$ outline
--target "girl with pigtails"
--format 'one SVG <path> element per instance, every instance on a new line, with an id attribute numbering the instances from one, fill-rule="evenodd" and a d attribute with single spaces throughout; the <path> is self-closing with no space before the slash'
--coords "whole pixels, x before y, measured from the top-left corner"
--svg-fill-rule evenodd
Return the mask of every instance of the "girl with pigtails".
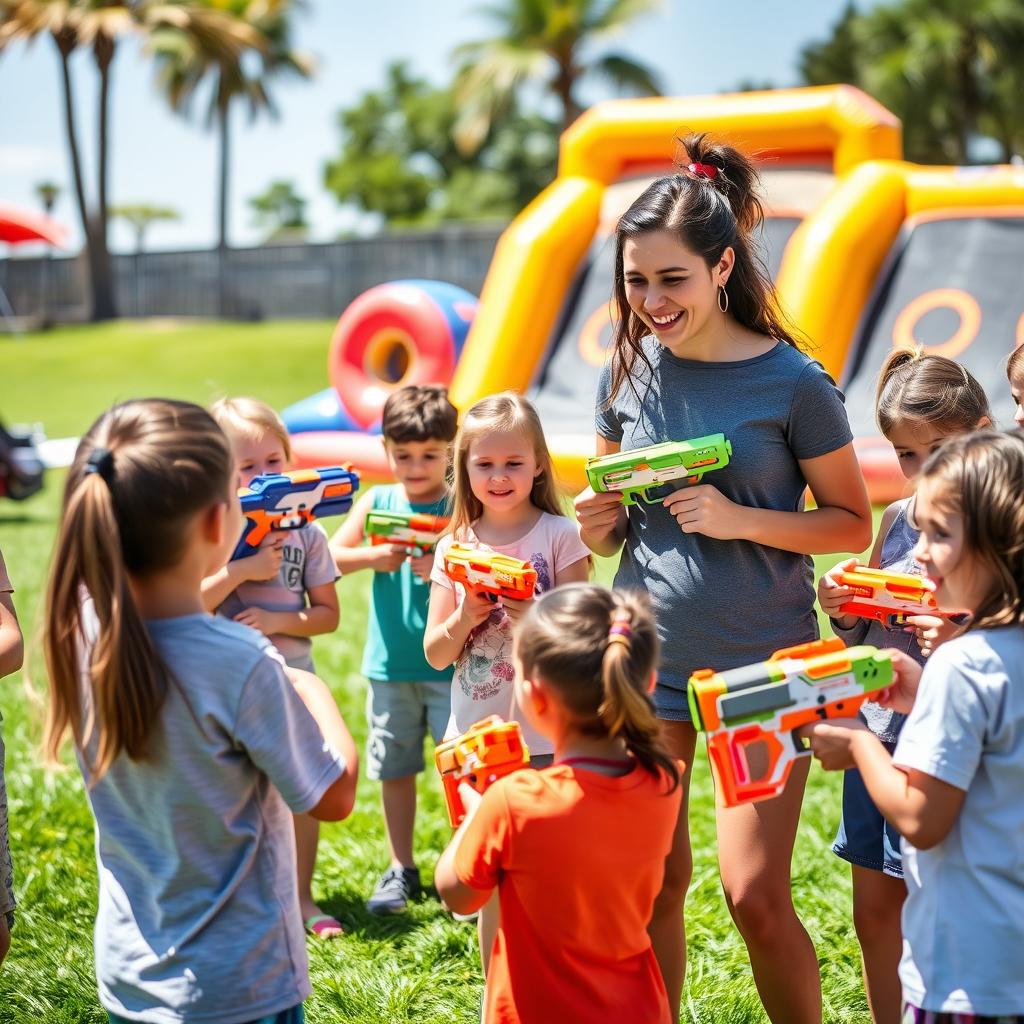
<path id="1" fill-rule="evenodd" d="M 676 827 L 681 796 L 680 767 L 660 743 L 660 729 L 649 694 L 654 685 L 660 641 L 646 601 L 641 595 L 573 582 L 544 594 L 519 621 L 514 648 L 516 701 L 530 727 L 553 743 L 554 763 L 545 769 L 517 771 L 493 784 L 482 796 L 466 784 L 460 790 L 468 814 L 435 868 L 435 887 L 451 910 L 466 914 L 483 907 L 497 888 L 501 912 L 487 977 L 483 1021 L 643 1021 L 647 1024 L 670 1024 L 669 998 L 646 930 L 666 865 L 681 839 Z"/>
<path id="2" fill-rule="evenodd" d="M 621 557 L 615 586 L 647 593 L 657 619 L 662 648 L 654 699 L 671 753 L 686 764 L 678 831 L 649 927 L 676 1019 L 685 972 L 683 905 L 692 870 L 687 821 L 687 793 L 697 737 L 685 702 L 687 679 L 698 668 L 728 669 L 762 661 L 774 651 L 818 638 L 811 555 L 862 550 L 871 542 L 870 506 L 856 459 L 842 395 L 822 367 L 801 351 L 783 318 L 751 235 L 762 219 L 755 168 L 740 152 L 699 133 L 681 140 L 685 154 L 680 172 L 653 182 L 622 216 L 617 226 L 614 289 L 618 313 L 611 357 L 599 381 L 596 418 L 598 455 L 723 433 L 732 445 L 732 461 L 699 484 L 672 489 L 657 503 L 623 506 L 620 494 L 584 491 L 575 501 L 582 539 L 596 554 Z M 716 810 L 721 876 L 728 906 L 748 949 L 757 988 L 769 1018 L 777 1024 L 818 1024 L 821 1019 L 820 977 L 814 948 L 791 903 L 791 859 L 807 771 L 806 761 L 793 771 L 786 789 L 776 800 Z M 809 487 L 816 504 L 805 510 L 804 493 Z"/>

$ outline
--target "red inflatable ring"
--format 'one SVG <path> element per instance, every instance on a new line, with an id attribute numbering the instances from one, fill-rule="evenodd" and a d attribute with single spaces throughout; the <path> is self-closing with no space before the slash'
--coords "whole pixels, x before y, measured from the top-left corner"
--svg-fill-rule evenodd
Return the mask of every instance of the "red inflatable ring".
<path id="1" fill-rule="evenodd" d="M 455 285 L 434 281 L 401 281 L 375 286 L 356 298 L 340 317 L 333 334 L 328 361 L 329 378 L 351 418 L 365 430 L 379 421 L 384 402 L 393 390 L 411 384 L 449 384 L 476 307 L 476 297 Z"/>

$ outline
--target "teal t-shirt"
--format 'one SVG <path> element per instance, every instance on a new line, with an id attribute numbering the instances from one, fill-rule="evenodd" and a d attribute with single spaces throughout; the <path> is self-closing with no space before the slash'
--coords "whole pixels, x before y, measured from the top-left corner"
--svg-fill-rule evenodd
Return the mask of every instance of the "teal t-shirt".
<path id="1" fill-rule="evenodd" d="M 375 681 L 412 682 L 451 682 L 453 667 L 438 671 L 429 665 L 422 650 L 431 586 L 413 575 L 410 563 L 406 560 L 397 571 L 389 573 L 374 572 L 367 633 L 362 669 L 364 675 Z M 406 512 L 444 516 L 448 511 L 446 499 L 432 503 L 409 503 L 399 484 L 373 487 L 372 510 Z"/>

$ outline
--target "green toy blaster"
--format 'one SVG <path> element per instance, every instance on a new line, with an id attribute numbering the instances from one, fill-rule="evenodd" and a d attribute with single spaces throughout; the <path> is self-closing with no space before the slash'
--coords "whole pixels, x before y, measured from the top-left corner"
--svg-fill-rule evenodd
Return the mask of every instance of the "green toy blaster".
<path id="1" fill-rule="evenodd" d="M 690 440 L 663 443 L 629 451 L 620 452 L 587 460 L 586 471 L 590 485 L 595 492 L 620 492 L 623 496 L 623 505 L 636 504 L 636 495 L 640 495 L 647 504 L 655 504 L 659 499 L 648 496 L 651 489 L 676 480 L 684 480 L 688 483 L 698 483 L 706 472 L 723 468 L 729 463 L 733 447 L 722 433 Z"/>

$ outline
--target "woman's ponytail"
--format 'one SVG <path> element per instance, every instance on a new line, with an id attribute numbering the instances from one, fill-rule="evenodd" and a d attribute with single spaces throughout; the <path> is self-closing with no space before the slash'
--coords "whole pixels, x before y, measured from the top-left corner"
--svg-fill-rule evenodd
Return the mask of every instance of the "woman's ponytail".
<path id="1" fill-rule="evenodd" d="M 189 539 L 188 530 L 197 512 L 228 499 L 233 461 L 226 438 L 206 411 L 190 403 L 152 400 L 125 403 L 106 412 L 83 438 L 66 481 L 61 522 L 47 586 L 44 646 L 51 695 L 44 737 L 44 751 L 54 761 L 68 730 L 87 762 L 95 784 L 122 752 L 135 761 L 152 755 L 149 739 L 171 684 L 171 675 L 157 653 L 132 593 L 130 576 L 169 568 L 178 563 Z"/>
<path id="2" fill-rule="evenodd" d="M 588 584 L 567 584 L 548 593 L 537 602 L 517 629 L 516 651 L 527 676 L 535 673 L 553 688 L 576 720 L 576 727 L 587 735 L 620 737 L 639 764 L 651 773 L 666 774 L 673 790 L 680 780 L 679 767 L 661 742 L 661 730 L 648 690 L 658 660 L 659 646 L 654 620 L 645 602 L 639 595 Z"/>

